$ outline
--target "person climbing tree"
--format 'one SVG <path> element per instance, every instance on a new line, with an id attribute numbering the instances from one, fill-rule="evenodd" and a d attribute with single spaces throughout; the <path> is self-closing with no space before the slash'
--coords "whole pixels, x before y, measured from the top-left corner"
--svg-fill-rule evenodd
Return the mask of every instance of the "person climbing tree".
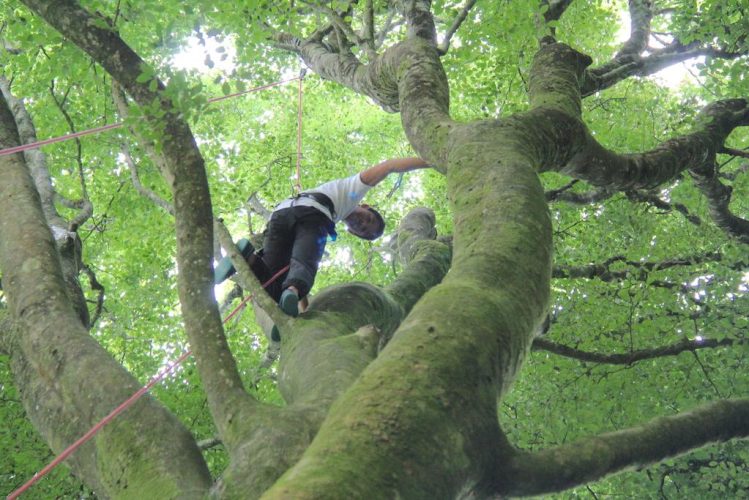
<path id="1" fill-rule="evenodd" d="M 384 218 L 373 208 L 360 202 L 367 192 L 392 173 L 401 173 L 431 166 L 419 157 L 389 159 L 349 177 L 333 180 L 282 201 L 276 206 L 267 225 L 263 249 L 256 253 L 250 242 L 243 238 L 237 245 L 258 279 L 264 282 L 288 265 L 288 270 L 265 289 L 287 315 L 295 316 L 299 315 L 299 301 L 305 298 L 313 285 L 315 277 L 328 237 L 336 239 L 335 224 L 343 220 L 349 233 L 367 240 L 375 240 L 383 234 L 385 225 Z M 219 263 L 215 270 L 215 283 L 219 284 L 235 273 L 235 269 L 227 255 Z M 274 326 L 273 340 L 278 340 L 278 333 Z"/>

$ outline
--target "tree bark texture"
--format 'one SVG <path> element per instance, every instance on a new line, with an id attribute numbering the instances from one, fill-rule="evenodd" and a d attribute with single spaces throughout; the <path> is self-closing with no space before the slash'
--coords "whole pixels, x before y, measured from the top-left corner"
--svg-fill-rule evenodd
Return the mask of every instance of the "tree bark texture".
<path id="1" fill-rule="evenodd" d="M 745 402 L 722 403 L 716 407 L 722 418 L 700 411 L 584 442 L 582 456 L 573 446 L 534 455 L 517 451 L 508 443 L 498 423 L 497 404 L 510 389 L 548 312 L 553 237 L 548 209 L 538 173 L 551 169 L 612 189 L 651 187 L 709 163 L 733 127 L 748 123 L 747 105 L 743 100 L 722 101 L 706 109 L 692 133 L 645 153 L 618 156 L 595 142 L 581 118 L 581 91 L 591 59 L 564 45 L 545 39 L 531 67 L 528 111 L 499 120 L 457 123 L 449 115 L 449 90 L 426 1 L 398 3 L 408 18 L 409 37 L 363 65 L 348 51 L 333 52 L 319 40 L 309 39 L 295 49 L 315 72 L 370 97 L 386 110 L 400 111 L 405 134 L 418 153 L 446 175 L 455 231 L 452 248 L 433 240 L 428 214 L 420 213 L 403 226 L 397 247 L 410 263 L 399 279 L 384 290 L 364 282 L 331 287 L 317 295 L 307 312 L 283 325 L 279 387 L 288 405 L 284 409 L 262 405 L 245 393 L 220 325 L 211 283 L 212 219 L 203 162 L 187 125 L 178 117 L 159 83 L 155 92 L 135 80 L 146 67 L 118 36 L 71 0 L 23 1 L 97 61 L 145 108 L 156 102 L 166 118 L 153 124 L 162 130 L 164 155 L 172 181 L 178 248 L 180 298 L 188 334 L 216 424 L 232 460 L 212 493 L 224 498 L 452 498 L 469 491 L 478 496 L 534 493 L 534 481 L 552 491 L 635 464 L 684 451 L 676 446 L 646 446 L 653 436 L 691 430 L 691 447 L 745 433 Z M 111 496 L 124 495 L 121 485 L 113 480 L 123 466 L 128 472 L 128 486 L 147 496 L 176 497 L 205 492 L 208 478 L 193 441 L 185 435 L 181 462 L 163 456 L 159 438 L 148 442 L 149 459 L 131 459 L 124 447 L 143 443 L 115 438 L 142 423 L 126 416 L 94 445 L 106 449 L 104 465 L 84 461 L 74 467 L 91 485 Z M 60 293 L 52 259 L 55 254 L 39 208 L 30 202 L 28 227 L 36 227 L 35 256 L 27 262 L 14 262 L 6 233 L 0 233 L 2 268 L 19 270 L 9 276 L 14 310 L 26 331 L 35 332 L 30 315 L 57 307 L 70 322 L 59 342 L 91 343 Z M 86 398 L 86 415 L 102 413 L 102 405 L 90 394 L 113 397 L 96 384 L 77 386 L 82 372 L 65 373 L 67 351 L 44 343 L 44 349 L 26 355 L 48 356 L 33 366 L 46 367 L 35 377 L 47 379 L 44 391 L 69 389 L 51 411 L 68 411 L 64 403 Z M 0 214 L 17 191 L 33 197 L 18 158 L 10 157 L 7 168 L 18 172 L 18 181 L 0 187 Z M 24 304 L 26 290 L 38 290 L 28 274 L 40 269 L 53 270 L 42 282 L 60 303 Z M 54 448 L 79 431 L 62 426 L 47 437 Z M 126 376 L 109 362 L 100 362 L 101 380 Z M 143 405 L 168 424 L 174 419 L 148 399 Z M 172 482 L 186 474 L 193 480 L 188 490 L 176 491 Z M 70 409 L 72 421 L 84 429 L 87 421 Z M 41 332 L 19 338 L 20 345 L 40 338 Z M 600 456 L 606 465 L 595 469 L 590 465 Z M 700 434 L 693 422 L 711 426 Z M 238 266 L 239 275 L 248 274 L 247 266 Z M 711 432 L 725 423 L 728 432 Z M 52 425 L 38 415 L 41 428 Z M 554 471 L 545 477 L 538 467 Z"/>
<path id="2" fill-rule="evenodd" d="M 155 105 L 162 118 L 151 117 L 151 126 L 158 131 L 167 165 L 173 180 L 171 185 L 175 214 L 177 249 L 177 260 L 180 270 L 178 277 L 178 289 L 186 331 L 208 396 L 209 406 L 224 443 L 233 446 L 238 414 L 256 403 L 244 390 L 233 358 L 228 348 L 213 291 L 212 265 L 213 245 L 212 211 L 204 163 L 188 125 L 175 109 L 162 84 L 154 77 L 143 83 L 137 81 L 142 72 L 153 72 L 130 47 L 125 44 L 115 32 L 107 27 L 105 20 L 93 16 L 74 1 L 60 0 L 49 2 L 26 0 L 24 3 L 46 21 L 76 44 L 109 72 L 140 106 L 147 108 Z"/>
<path id="3" fill-rule="evenodd" d="M 15 328 L 2 332 L 13 336 L 9 341 L 12 369 L 29 418 L 55 452 L 60 452 L 140 387 L 137 381 L 90 337 L 68 297 L 55 243 L 44 216 L 39 195 L 21 154 L 0 157 L 3 181 L 0 185 L 0 267 L 3 271 L 3 282 Z M 79 476 L 104 496 L 117 496 L 132 491 L 152 491 L 166 497 L 197 497 L 203 494 L 210 483 L 210 476 L 194 441 L 177 419 L 151 398 L 145 396 L 129 411 L 138 418 L 122 418 L 103 429 L 95 440 L 84 446 L 68 460 Z M 19 141 L 12 115 L 4 99 L 0 98 L 0 148 L 15 146 Z M 137 455 L 138 460 L 126 459 Z"/>

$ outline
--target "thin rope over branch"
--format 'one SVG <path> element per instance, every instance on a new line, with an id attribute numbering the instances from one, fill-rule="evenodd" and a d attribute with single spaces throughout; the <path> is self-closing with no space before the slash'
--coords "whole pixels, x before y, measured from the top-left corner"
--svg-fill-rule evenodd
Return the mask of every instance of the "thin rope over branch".
<path id="1" fill-rule="evenodd" d="M 35 142 L 0 150 L 0 156 L 4 156 L 42 147 L 46 145 L 78 138 L 83 136 L 95 134 L 122 127 L 125 123 L 119 122 L 64 135 L 51 138 Z M 269 84 L 252 88 L 239 92 L 209 99 L 207 102 L 212 103 L 240 96 L 249 93 L 270 88 L 294 81 L 300 80 L 300 94 L 301 92 L 301 81 L 304 75 L 302 72 L 301 76 L 283 80 Z"/>

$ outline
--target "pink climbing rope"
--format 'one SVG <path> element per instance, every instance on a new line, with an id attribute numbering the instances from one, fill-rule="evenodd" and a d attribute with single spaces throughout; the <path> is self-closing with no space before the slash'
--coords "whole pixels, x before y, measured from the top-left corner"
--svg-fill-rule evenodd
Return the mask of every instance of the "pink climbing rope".
<path id="1" fill-rule="evenodd" d="M 0 156 L 3 156 L 39 148 L 46 145 L 69 140 L 88 135 L 97 134 L 106 131 L 122 127 L 125 123 L 119 122 L 64 135 L 46 139 L 40 141 L 12 147 L 0 150 Z M 226 95 L 209 99 L 207 102 L 212 103 L 235 97 L 285 84 L 294 81 L 303 79 L 299 76 L 265 85 Z"/>
<path id="2" fill-rule="evenodd" d="M 32 149 L 35 149 L 45 145 L 70 140 L 75 138 L 98 133 L 123 126 L 123 122 L 120 122 L 73 133 L 68 134 L 61 136 L 50 138 L 44 140 L 0 150 L 0 156 L 8 155 Z"/>

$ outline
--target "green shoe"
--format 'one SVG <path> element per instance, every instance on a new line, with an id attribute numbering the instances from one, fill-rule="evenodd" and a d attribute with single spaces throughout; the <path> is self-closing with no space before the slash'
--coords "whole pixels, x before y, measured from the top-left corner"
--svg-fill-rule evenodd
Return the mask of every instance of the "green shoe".
<path id="1" fill-rule="evenodd" d="M 280 337 L 280 333 L 276 325 L 275 324 L 272 328 L 271 333 L 271 340 L 274 342 L 280 342 L 281 338 Z"/>
<path id="2" fill-rule="evenodd" d="M 215 269 L 214 278 L 214 283 L 217 285 L 221 283 L 236 273 L 236 271 L 229 257 L 225 255 L 219 262 Z M 248 259 L 254 252 L 254 248 L 250 241 L 244 238 L 237 243 L 238 248 L 245 259 Z"/>
<path id="3" fill-rule="evenodd" d="M 299 315 L 299 299 L 297 294 L 289 289 L 285 289 L 279 301 L 279 305 L 283 312 L 289 316 L 296 317 Z M 279 331 L 276 325 L 273 325 L 271 332 L 271 341 L 278 342 L 281 340 Z"/>
<path id="4" fill-rule="evenodd" d="M 283 312 L 290 316 L 295 317 L 299 316 L 299 298 L 297 294 L 290 289 L 286 289 L 282 294 L 279 301 L 279 305 Z"/>

